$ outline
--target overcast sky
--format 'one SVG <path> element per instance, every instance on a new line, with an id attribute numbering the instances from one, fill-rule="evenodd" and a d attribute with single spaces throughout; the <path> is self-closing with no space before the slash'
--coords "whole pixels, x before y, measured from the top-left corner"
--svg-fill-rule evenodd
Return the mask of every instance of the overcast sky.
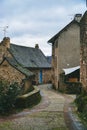
<path id="1" fill-rule="evenodd" d="M 36 45 L 34 44 L 39 44 L 39 45 L 41 49 L 44 53 L 46 55 L 51 55 L 51 47 L 47 42 L 49 39 L 57 33 L 67 24 L 73 19 L 75 14 L 79 13 L 83 13 L 82 14 L 86 11 L 86 0 L 0 0 L 0 40 L 2 40 L 4 36 L 4 34 L 3 27 L 8 26 L 6 36 L 9 36 L 11 40 L 11 42 L 15 44 L 33 47 Z"/>

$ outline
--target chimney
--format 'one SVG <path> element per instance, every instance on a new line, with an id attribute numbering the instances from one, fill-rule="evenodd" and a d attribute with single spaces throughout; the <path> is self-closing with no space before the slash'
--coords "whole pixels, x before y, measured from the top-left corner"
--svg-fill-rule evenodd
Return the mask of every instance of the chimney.
<path id="1" fill-rule="evenodd" d="M 35 44 L 35 48 L 38 49 L 39 49 L 39 45 L 37 44 Z"/>
<path id="2" fill-rule="evenodd" d="M 4 37 L 2 42 L 4 43 L 2 44 L 8 48 L 10 48 L 10 38 L 8 37 Z"/>
<path id="3" fill-rule="evenodd" d="M 80 22 L 81 18 L 82 18 L 82 14 L 75 14 L 74 19 L 75 21 Z"/>

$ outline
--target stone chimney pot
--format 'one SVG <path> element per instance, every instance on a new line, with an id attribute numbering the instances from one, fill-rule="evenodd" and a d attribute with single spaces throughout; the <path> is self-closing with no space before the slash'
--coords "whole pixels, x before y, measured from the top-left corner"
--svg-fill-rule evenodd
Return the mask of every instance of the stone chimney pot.
<path id="1" fill-rule="evenodd" d="M 37 44 L 35 44 L 35 48 L 38 49 L 39 49 L 39 45 Z"/>
<path id="2" fill-rule="evenodd" d="M 8 37 L 4 37 L 3 40 L 3 45 L 7 47 L 8 48 L 10 48 L 10 38 Z"/>
<path id="3" fill-rule="evenodd" d="M 82 14 L 75 14 L 74 19 L 75 20 L 78 22 L 80 22 L 81 18 L 82 18 Z"/>

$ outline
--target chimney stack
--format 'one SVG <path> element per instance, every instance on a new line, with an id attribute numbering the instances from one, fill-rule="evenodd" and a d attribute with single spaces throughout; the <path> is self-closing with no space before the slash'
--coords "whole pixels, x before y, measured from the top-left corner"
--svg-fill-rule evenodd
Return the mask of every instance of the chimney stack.
<path id="1" fill-rule="evenodd" d="M 38 49 L 39 49 L 39 45 L 37 44 L 35 44 L 35 48 Z"/>
<path id="2" fill-rule="evenodd" d="M 75 21 L 80 22 L 81 18 L 82 18 L 82 14 L 75 14 L 74 19 Z"/>
<path id="3" fill-rule="evenodd" d="M 2 42 L 4 46 L 7 46 L 5 47 L 10 48 L 10 38 L 8 37 L 4 37 Z"/>

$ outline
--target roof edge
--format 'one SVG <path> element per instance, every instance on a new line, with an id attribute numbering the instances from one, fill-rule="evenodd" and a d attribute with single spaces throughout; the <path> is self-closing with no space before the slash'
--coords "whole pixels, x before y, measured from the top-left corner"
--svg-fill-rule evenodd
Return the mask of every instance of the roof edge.
<path id="1" fill-rule="evenodd" d="M 54 44 L 52 43 L 54 43 L 54 39 L 55 40 L 59 37 L 61 33 L 67 29 L 72 23 L 75 23 L 79 25 L 79 21 L 78 23 L 75 19 L 73 20 L 68 24 L 61 30 L 50 39 L 46 42 Z"/>

